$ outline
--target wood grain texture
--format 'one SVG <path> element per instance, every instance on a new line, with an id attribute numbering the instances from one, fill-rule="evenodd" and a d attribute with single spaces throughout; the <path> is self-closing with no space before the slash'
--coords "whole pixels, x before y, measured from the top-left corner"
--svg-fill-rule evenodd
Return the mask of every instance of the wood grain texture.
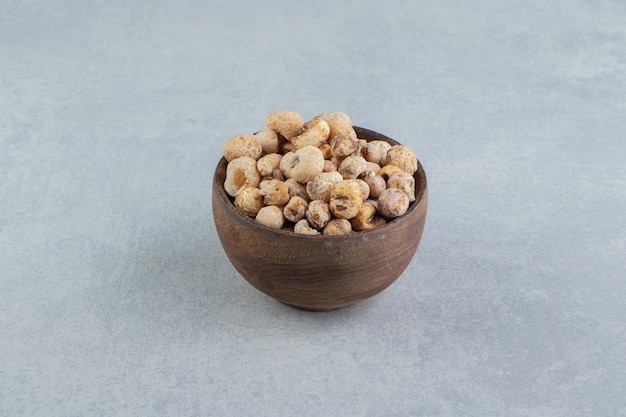
<path id="1" fill-rule="evenodd" d="M 213 178 L 212 201 L 213 214 L 217 232 L 225 253 L 238 272 L 253 286 L 264 293 L 284 303 L 300 309 L 319 311 L 331 310 L 357 303 L 378 294 L 394 282 L 403 273 L 416 252 L 425 226 L 428 198 L 428 190 L 425 172 L 420 162 L 415 176 L 416 198 L 405 215 L 376 230 L 364 232 L 354 232 L 346 236 L 317 236 L 299 235 L 287 230 L 277 230 L 258 224 L 252 219 L 239 212 L 223 189 L 227 161 L 222 158 L 218 164 Z M 363 128 L 355 127 L 359 137 L 368 140 L 384 140 L 394 144 L 399 143 L 378 133 Z"/>

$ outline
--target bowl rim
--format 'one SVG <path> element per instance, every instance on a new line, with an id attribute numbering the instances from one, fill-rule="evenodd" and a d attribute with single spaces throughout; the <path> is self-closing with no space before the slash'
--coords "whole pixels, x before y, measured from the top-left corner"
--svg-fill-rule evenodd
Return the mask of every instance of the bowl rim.
<path id="1" fill-rule="evenodd" d="M 376 229 L 365 231 L 352 231 L 345 235 L 309 235 L 296 233 L 292 230 L 283 228 L 277 229 L 262 224 L 255 221 L 255 219 L 246 215 L 236 208 L 223 187 L 223 183 L 219 181 L 218 174 L 220 167 L 228 165 L 226 159 L 222 156 L 218 162 L 214 171 L 213 178 L 213 189 L 230 211 L 235 213 L 238 218 L 254 227 L 264 230 L 268 233 L 299 239 L 305 239 L 321 241 L 330 240 L 348 240 L 356 237 L 361 238 L 365 236 L 370 236 L 374 233 L 379 233 L 401 227 L 402 221 L 417 212 L 419 207 L 427 203 L 427 177 L 423 166 L 417 157 L 417 162 L 418 167 L 413 175 L 416 180 L 416 199 L 410 205 L 406 212 L 401 216 L 388 221 L 385 225 Z M 375 140 L 382 140 L 395 145 L 401 145 L 401 143 L 385 135 L 369 129 L 357 126 L 353 126 L 359 139 L 363 139 L 358 135 L 361 133 L 366 135 L 372 139 L 363 138 L 369 142 Z M 416 178 L 420 179 L 420 187 L 418 191 L 417 187 L 418 183 Z"/>

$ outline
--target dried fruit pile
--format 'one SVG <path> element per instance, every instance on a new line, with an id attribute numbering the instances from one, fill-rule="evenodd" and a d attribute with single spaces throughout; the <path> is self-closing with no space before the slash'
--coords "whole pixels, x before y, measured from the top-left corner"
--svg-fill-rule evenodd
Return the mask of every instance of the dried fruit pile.
<path id="1" fill-rule="evenodd" d="M 350 119 L 345 113 L 335 112 L 323 113 L 306 122 L 297 112 L 287 110 L 269 114 L 265 120 L 267 128 L 255 134 L 242 134 L 229 138 L 223 146 L 223 155 L 228 162 L 224 187 L 227 194 L 234 198 L 234 205 L 242 212 L 264 225 L 275 228 L 292 228 L 295 233 L 315 235 L 341 235 L 356 231 L 367 231 L 383 226 L 387 221 L 404 214 L 415 197 L 415 183 L 413 175 L 418 166 L 416 154 L 408 147 L 377 140 L 368 142 L 358 138 Z"/>

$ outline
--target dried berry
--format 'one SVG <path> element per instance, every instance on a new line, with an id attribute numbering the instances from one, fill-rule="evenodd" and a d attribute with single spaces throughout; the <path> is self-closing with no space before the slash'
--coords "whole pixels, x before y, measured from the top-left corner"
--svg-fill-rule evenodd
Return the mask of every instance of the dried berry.
<path id="1" fill-rule="evenodd" d="M 365 168 L 363 172 L 361 173 L 360 177 L 364 177 L 370 174 L 371 173 L 377 174 L 381 170 L 381 166 L 378 164 L 371 162 L 366 162 Z"/>
<path id="2" fill-rule="evenodd" d="M 321 145 L 317 147 L 322 151 L 324 159 L 327 160 L 331 158 L 332 157 L 332 153 L 330 144 L 328 143 L 324 143 Z"/>
<path id="3" fill-rule="evenodd" d="M 296 163 L 296 156 L 294 151 L 291 151 L 284 154 L 280 162 L 279 167 L 284 177 L 288 179 L 291 178 L 291 172 Z"/>
<path id="4" fill-rule="evenodd" d="M 360 179 L 348 179 L 344 181 L 351 182 L 355 182 L 359 187 L 361 195 L 362 201 L 366 201 L 369 197 L 370 193 L 370 189 L 369 186 L 364 180 Z"/>
<path id="5" fill-rule="evenodd" d="M 382 160 L 382 153 L 381 148 L 371 143 L 367 142 L 360 146 L 359 153 L 366 161 L 371 162 L 376 164 L 380 164 Z"/>
<path id="6" fill-rule="evenodd" d="M 368 143 L 375 146 L 379 148 L 381 152 L 381 156 L 380 165 L 385 165 L 388 163 L 386 162 L 387 154 L 388 150 L 393 146 L 389 143 L 385 141 L 379 140 L 369 141 Z"/>
<path id="7" fill-rule="evenodd" d="M 287 187 L 290 198 L 295 197 L 293 196 L 298 196 L 308 201 L 310 200 L 308 196 L 305 184 L 299 182 L 292 178 L 285 180 L 284 182 Z"/>
<path id="8" fill-rule="evenodd" d="M 337 167 L 338 168 L 336 164 L 333 160 L 325 159 L 324 162 L 323 172 L 330 172 L 337 171 Z"/>
<path id="9" fill-rule="evenodd" d="M 386 165 L 382 167 L 378 173 L 378 174 L 386 180 L 387 180 L 394 174 L 399 172 L 403 172 L 402 169 L 394 165 Z"/>

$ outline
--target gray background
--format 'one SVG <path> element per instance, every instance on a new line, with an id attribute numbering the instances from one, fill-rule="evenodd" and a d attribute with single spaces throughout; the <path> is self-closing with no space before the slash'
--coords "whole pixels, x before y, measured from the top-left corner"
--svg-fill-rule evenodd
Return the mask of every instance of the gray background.
<path id="1" fill-rule="evenodd" d="M 334 416 L 626 416 L 626 215 L 626 3 L 618 0 L 449 1 L 212 1 L 23 1 L 0 1 L 0 416 Z M 355 306 L 330 313 L 308 313 L 286 307 L 252 288 L 233 269 L 219 245 L 211 215 L 210 185 L 223 142 L 231 135 L 259 130 L 267 113 L 291 108 L 307 118 L 324 111 L 345 111 L 357 125 L 380 131 L 415 149 L 431 181 L 429 215 L 421 246 L 406 273 L 385 293 Z"/>

